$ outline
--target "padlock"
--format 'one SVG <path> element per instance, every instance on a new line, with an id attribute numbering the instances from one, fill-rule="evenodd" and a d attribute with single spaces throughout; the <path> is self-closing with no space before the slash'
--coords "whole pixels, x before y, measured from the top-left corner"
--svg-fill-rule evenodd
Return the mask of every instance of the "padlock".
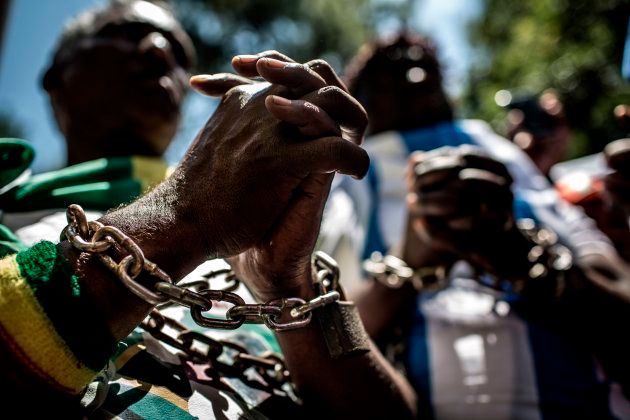
<path id="1" fill-rule="evenodd" d="M 367 353 L 370 349 L 369 344 L 369 338 L 361 320 L 358 310 L 353 302 L 347 301 L 338 301 L 333 303 L 319 308 L 315 311 L 321 327 L 328 349 L 330 356 L 334 359 L 342 357 L 353 356 Z"/>

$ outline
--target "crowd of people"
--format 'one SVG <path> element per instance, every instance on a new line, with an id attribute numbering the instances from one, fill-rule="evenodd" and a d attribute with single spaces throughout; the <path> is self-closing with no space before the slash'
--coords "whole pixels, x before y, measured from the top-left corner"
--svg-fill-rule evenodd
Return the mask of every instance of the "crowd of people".
<path id="1" fill-rule="evenodd" d="M 300 63 L 274 50 L 233 57 L 233 72 L 188 76 L 195 62 L 195 46 L 167 7 L 139 0 L 129 0 L 86 11 L 65 27 L 43 81 L 59 129 L 66 140 L 68 168 L 30 176 L 28 169 L 36 152 L 25 140 L 0 138 L 0 351 L 4 363 L 0 374 L 6 410 L 19 410 L 26 417 L 59 413 L 67 417 L 134 418 L 459 418 L 499 419 L 630 418 L 630 348 L 623 337 L 630 313 L 630 139 L 611 141 L 604 152 L 608 168 L 592 198 L 558 189 L 550 179 L 551 166 L 564 158 L 570 134 L 559 95 L 553 90 L 509 105 L 507 139 L 497 134 L 484 121 L 459 119 L 444 90 L 441 68 L 432 41 L 407 31 L 365 44 L 340 76 L 323 59 Z M 220 103 L 176 167 L 171 168 L 160 158 L 176 133 L 188 85 L 199 94 L 220 98 Z"/>

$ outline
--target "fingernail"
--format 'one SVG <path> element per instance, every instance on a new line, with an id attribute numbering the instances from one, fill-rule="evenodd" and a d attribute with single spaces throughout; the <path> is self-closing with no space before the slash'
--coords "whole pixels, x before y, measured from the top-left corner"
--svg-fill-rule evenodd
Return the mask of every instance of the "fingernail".
<path id="1" fill-rule="evenodd" d="M 198 75 L 195 75 L 190 78 L 190 81 L 202 82 L 215 79 L 214 78 L 214 75 L 202 74 Z"/>
<path id="2" fill-rule="evenodd" d="M 278 96 L 273 95 L 272 98 L 272 100 L 275 105 L 282 106 L 289 106 L 291 105 L 291 101 L 285 98 Z"/>
<path id="3" fill-rule="evenodd" d="M 246 64 L 254 62 L 258 60 L 258 57 L 254 55 L 239 55 L 235 57 L 235 60 L 243 64 Z"/>
<path id="4" fill-rule="evenodd" d="M 264 64 L 270 67 L 280 69 L 285 67 L 286 65 L 286 63 L 282 61 L 277 60 L 268 58 L 267 58 L 261 60 L 264 60 Z"/>

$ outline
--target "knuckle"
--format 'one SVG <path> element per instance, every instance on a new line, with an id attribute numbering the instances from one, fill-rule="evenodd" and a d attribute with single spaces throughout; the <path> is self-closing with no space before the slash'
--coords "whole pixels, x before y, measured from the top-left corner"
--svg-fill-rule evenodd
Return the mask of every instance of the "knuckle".
<path id="1" fill-rule="evenodd" d="M 282 56 L 282 54 L 278 51 L 274 49 L 269 49 L 271 50 L 267 50 L 261 53 L 260 54 L 261 57 L 272 56 Z"/>
<path id="2" fill-rule="evenodd" d="M 305 116 L 309 115 L 312 119 L 314 117 L 320 119 L 321 115 L 320 108 L 313 104 L 307 101 L 302 101 L 302 105 L 301 108 Z"/>
<path id="3" fill-rule="evenodd" d="M 298 71 L 310 74 L 313 74 L 313 72 L 309 66 L 307 64 L 297 63 L 295 66 L 295 67 Z"/>
<path id="4" fill-rule="evenodd" d="M 315 59 L 310 61 L 306 64 L 311 68 L 315 70 L 316 69 L 323 69 L 327 71 L 333 72 L 331 66 L 325 60 L 321 59 Z"/>
<path id="5" fill-rule="evenodd" d="M 297 108 L 297 116 L 301 121 L 303 126 L 310 123 L 313 118 L 312 115 L 314 112 L 313 105 L 305 101 L 300 101 Z"/>
<path id="6" fill-rule="evenodd" d="M 240 86 L 234 86 L 227 91 L 223 96 L 222 102 L 230 102 L 237 101 L 242 102 L 245 98 L 251 96 Z"/>
<path id="7" fill-rule="evenodd" d="M 341 89 L 338 87 L 333 85 L 329 85 L 321 88 L 317 91 L 318 95 L 327 96 L 334 96 L 336 97 L 340 95 L 345 97 L 345 92 Z"/>

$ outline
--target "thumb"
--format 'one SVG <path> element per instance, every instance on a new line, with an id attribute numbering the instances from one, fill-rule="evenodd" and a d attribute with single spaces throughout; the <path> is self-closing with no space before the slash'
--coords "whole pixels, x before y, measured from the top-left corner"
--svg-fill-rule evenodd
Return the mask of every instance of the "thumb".
<path id="1" fill-rule="evenodd" d="M 241 76 L 228 73 L 217 73 L 219 74 L 201 75 L 196 75 L 191 77 L 189 81 L 189 85 L 198 92 L 207 96 L 219 97 L 225 94 L 229 90 L 234 87 L 253 83 L 253 81 Z"/>

